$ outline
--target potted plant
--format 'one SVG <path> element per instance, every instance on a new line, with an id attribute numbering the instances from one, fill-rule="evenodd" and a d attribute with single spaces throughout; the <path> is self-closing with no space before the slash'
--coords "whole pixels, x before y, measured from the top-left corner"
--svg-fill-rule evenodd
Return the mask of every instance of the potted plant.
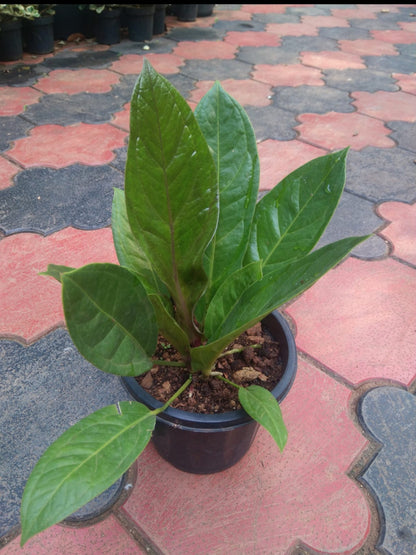
<path id="1" fill-rule="evenodd" d="M 169 4 L 155 4 L 155 10 L 153 24 L 153 35 L 159 35 L 165 33 L 165 25 L 166 9 Z"/>
<path id="2" fill-rule="evenodd" d="M 155 376 L 160 369 L 169 368 L 182 375 L 177 386 L 172 387 L 166 401 L 123 402 L 98 410 L 71 427 L 44 452 L 27 481 L 21 506 L 22 544 L 38 532 L 63 519 L 113 484 L 142 452 L 160 423 L 159 448 L 165 438 L 169 450 L 169 419 L 175 430 L 176 413 L 161 421 L 162 415 L 177 409 L 171 405 L 191 399 L 197 391 L 220 390 L 226 386 L 237 392 L 237 432 L 248 449 L 257 423 L 269 431 L 281 450 L 285 445 L 287 434 L 276 394 L 252 381 L 256 368 L 245 368 L 250 385 L 242 385 L 234 375 L 224 372 L 223 359 L 233 356 L 228 346 L 246 331 L 269 317 L 275 309 L 305 290 L 347 255 L 364 237 L 346 238 L 318 249 L 314 248 L 334 212 L 344 186 L 347 149 L 320 157 L 295 170 L 257 203 L 259 164 L 254 132 L 243 108 L 216 83 L 200 102 L 194 114 L 179 92 L 145 61 L 132 95 L 129 145 L 125 175 L 125 191 L 115 190 L 112 223 L 114 242 L 120 264 L 90 264 L 78 269 L 50 264 L 45 274 L 60 281 L 67 329 L 81 354 L 101 370 L 125 377 Z M 189 413 L 185 431 L 204 436 L 203 446 L 225 430 L 210 425 L 220 415 Z M 277 317 L 265 323 L 287 347 L 293 340 Z M 257 348 L 249 340 L 249 349 L 242 344 L 233 349 L 244 355 Z M 203 465 L 204 453 L 197 453 L 194 463 Z M 175 347 L 173 360 L 167 360 L 162 353 L 171 351 Z M 247 441 L 243 436 L 246 424 L 251 435 Z"/>
<path id="3" fill-rule="evenodd" d="M 0 4 L 0 61 L 14 61 L 20 59 L 23 54 L 22 21 L 28 19 L 34 19 L 39 17 L 39 13 L 35 5 Z"/>
<path id="4" fill-rule="evenodd" d="M 33 54 L 46 54 L 54 51 L 54 22 L 55 4 L 39 4 L 34 5 L 38 13 L 38 17 L 26 21 L 23 27 L 23 32 L 24 50 Z"/>
<path id="5" fill-rule="evenodd" d="M 88 8 L 93 14 L 93 31 L 96 39 L 99 44 L 104 44 L 108 45 L 120 43 L 120 19 L 122 11 L 121 5 L 115 4 L 88 4 Z"/>
<path id="6" fill-rule="evenodd" d="M 152 39 L 155 9 L 155 4 L 131 4 L 124 6 L 124 11 L 128 32 L 128 38 L 133 41 L 140 42 Z"/>

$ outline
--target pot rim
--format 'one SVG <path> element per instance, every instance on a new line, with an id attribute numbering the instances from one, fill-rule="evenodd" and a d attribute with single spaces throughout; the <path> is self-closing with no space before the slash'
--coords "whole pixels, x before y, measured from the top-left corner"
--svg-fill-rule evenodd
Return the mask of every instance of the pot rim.
<path id="1" fill-rule="evenodd" d="M 213 414 L 204 414 L 189 412 L 179 409 L 169 407 L 162 413 L 156 417 L 187 427 L 186 425 L 199 428 L 219 428 L 243 425 L 254 420 L 242 409 Z M 281 329 L 282 335 L 279 340 L 286 359 L 287 358 L 285 370 L 279 382 L 271 392 L 279 403 L 283 400 L 289 391 L 295 379 L 297 368 L 297 357 L 295 341 L 291 330 L 287 321 L 281 313 L 275 310 L 262 320 L 269 328 L 274 326 Z M 140 386 L 134 377 L 122 377 L 122 382 L 130 394 L 137 399 L 139 397 L 142 402 L 151 409 L 161 408 L 163 403 L 155 399 Z M 272 334 L 274 330 L 270 330 Z"/>

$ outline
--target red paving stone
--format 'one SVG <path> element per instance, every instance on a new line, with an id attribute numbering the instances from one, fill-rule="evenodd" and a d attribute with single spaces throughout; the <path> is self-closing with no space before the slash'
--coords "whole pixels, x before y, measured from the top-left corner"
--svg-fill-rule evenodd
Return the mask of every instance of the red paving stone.
<path id="1" fill-rule="evenodd" d="M 319 32 L 318 28 L 314 25 L 310 24 L 309 25 L 302 23 L 284 23 L 280 24 L 276 23 L 266 24 L 266 31 L 274 34 L 280 37 L 289 36 L 318 36 Z"/>
<path id="2" fill-rule="evenodd" d="M 246 31 L 240 32 L 232 31 L 227 33 L 224 38 L 224 42 L 241 47 L 250 46 L 258 47 L 263 46 L 280 46 L 281 40 L 276 36 L 268 32 L 264 32 Z"/>
<path id="3" fill-rule="evenodd" d="M 339 46 L 342 51 L 347 53 L 356 54 L 360 56 L 372 56 L 397 55 L 399 54 L 393 44 L 382 41 L 370 39 L 366 40 L 342 40 L 338 41 Z"/>
<path id="4" fill-rule="evenodd" d="M 48 264 L 54 264 L 78 267 L 91 262 L 117 262 L 113 245 L 111 229 L 107 228 L 93 231 L 80 231 L 70 227 L 46 237 L 32 233 L 20 233 L 3 238 L 0 242 L 0 337 L 18 337 L 29 343 L 55 327 L 63 325 L 63 316 L 60 284 L 52 278 L 40 276 L 39 272 L 46 271 Z"/>
<path id="5" fill-rule="evenodd" d="M 335 18 L 336 17 L 348 19 L 376 19 L 377 17 L 373 10 L 368 6 L 361 6 L 357 8 L 337 9 L 331 9 L 331 12 Z"/>
<path id="6" fill-rule="evenodd" d="M 218 4 L 215 8 L 215 18 L 219 20 L 236 21 L 251 21 L 251 15 L 249 12 L 242 10 L 228 10 L 222 9 L 223 4 Z"/>
<path id="7" fill-rule="evenodd" d="M 243 12 L 247 12 L 251 14 L 260 13 L 272 13 L 283 14 L 288 6 L 289 5 L 280 4 L 244 4 L 241 8 Z M 300 5 L 291 5 L 289 6 L 295 7 Z"/>
<path id="8" fill-rule="evenodd" d="M 392 132 L 382 122 L 357 113 L 344 113 L 330 112 L 322 115 L 318 114 L 301 114 L 297 119 L 302 123 L 294 128 L 305 141 L 330 150 L 344 148 L 349 146 L 354 150 L 360 150 L 368 146 L 375 146 L 383 148 L 395 147 L 395 142 L 387 135 Z"/>
<path id="9" fill-rule="evenodd" d="M 392 222 L 380 233 L 394 245 L 392 254 L 403 260 L 416 266 L 416 204 L 410 205 L 404 203 L 391 201 L 381 204 L 377 210 L 381 217 L 390 222 Z"/>
<path id="10" fill-rule="evenodd" d="M 264 83 L 257 82 L 252 80 L 245 80 L 227 79 L 221 81 L 221 86 L 242 105 L 249 106 L 267 106 L 271 104 L 271 96 L 272 94 L 271 87 Z M 188 99 L 190 103 L 198 103 L 210 88 L 211 89 L 215 82 L 213 81 L 200 81 L 196 84 L 196 88 L 192 90 L 189 99 Z"/>
<path id="11" fill-rule="evenodd" d="M 81 555 L 85 554 L 94 555 L 138 555 L 146 553 L 131 537 L 127 531 L 123 528 L 113 516 L 109 516 L 105 521 L 84 528 L 73 528 L 57 525 L 32 538 L 21 548 L 19 544 L 20 536 L 2 548 L 2 555 Z"/>
<path id="12" fill-rule="evenodd" d="M 260 190 L 269 190 L 272 188 L 291 172 L 307 162 L 319 156 L 326 154 L 325 151 L 315 147 L 296 140 L 288 141 L 280 141 L 269 139 L 258 144 L 258 149 L 260 161 Z"/>
<path id="13" fill-rule="evenodd" d="M 237 46 L 231 44 L 227 44 L 221 41 L 210 41 L 209 40 L 196 42 L 186 41 L 179 42 L 177 46 L 173 49 L 173 54 L 180 57 L 185 57 L 190 60 L 197 59 L 205 60 L 218 59 L 233 59 L 237 51 Z"/>
<path id="14" fill-rule="evenodd" d="M 11 162 L 0 156 L 0 190 L 4 189 L 12 185 L 13 185 L 13 178 L 20 170 L 20 168 Z"/>
<path id="15" fill-rule="evenodd" d="M 273 86 L 292 86 L 294 87 L 303 85 L 318 86 L 324 86 L 323 74 L 319 69 L 306 67 L 301 64 L 279 65 L 260 64 L 254 66 L 253 79 L 267 83 Z"/>
<path id="16" fill-rule="evenodd" d="M 142 528 L 166 555 L 224 554 L 237 555 L 244 553 L 286 553 L 296 541 L 300 540 L 322 553 L 356 553 L 368 534 L 370 522 L 369 508 L 360 487 L 349 478 L 346 473 L 356 457 L 366 445 L 366 440 L 353 424 L 349 416 L 349 390 L 305 361 L 299 360 L 298 376 L 292 389 L 282 404 L 282 409 L 289 431 L 289 440 L 282 455 L 266 431 L 260 430 L 247 456 L 231 469 L 218 474 L 203 476 L 192 475 L 176 470 L 158 456 L 151 445 L 138 460 L 138 477 L 135 489 L 123 508 Z"/>
<path id="17" fill-rule="evenodd" d="M 180 72 L 180 68 L 184 63 L 184 59 L 173 54 L 156 54 L 150 53 L 146 55 L 146 59 L 149 61 L 156 71 L 163 74 L 175 74 Z M 121 58 L 112 64 L 111 63 L 110 69 L 121 74 L 131 74 L 138 75 L 143 67 L 143 55 L 133 54 L 127 54 L 120 57 Z"/>
<path id="18" fill-rule="evenodd" d="M 96 70 L 85 68 L 74 70 L 55 70 L 50 72 L 49 75 L 41 79 L 36 83 L 35 87 L 43 92 L 50 94 L 58 93 L 75 94 L 84 92 L 89 93 L 101 93 L 110 92 L 113 85 L 117 84 L 121 77 L 114 73 L 104 69 Z"/>
<path id="19" fill-rule="evenodd" d="M 358 112 L 363 113 L 372 117 L 381 119 L 385 121 L 399 121 L 416 122 L 416 100 L 415 96 L 401 91 L 397 92 L 378 91 L 374 93 L 363 91 L 351 92 L 351 96 L 355 99 L 352 104 L 356 107 Z"/>
<path id="20" fill-rule="evenodd" d="M 81 123 L 67 127 L 51 124 L 39 126 L 31 130 L 29 136 L 16 140 L 13 147 L 6 154 L 26 167 L 42 166 L 47 167 L 60 168 L 76 163 L 80 163 L 88 165 L 99 165 L 107 163 L 114 159 L 113 149 L 122 147 L 127 133 L 109 124 L 89 124 Z"/>
<path id="21" fill-rule="evenodd" d="M 398 22 L 397 24 L 404 30 L 412 32 L 416 32 L 416 22 Z"/>
<path id="22" fill-rule="evenodd" d="M 128 132 L 130 128 L 130 103 L 129 103 L 124 106 L 122 111 L 115 114 L 114 115 L 112 123 L 118 127 L 122 128 Z"/>
<path id="23" fill-rule="evenodd" d="M 415 357 L 416 333 L 416 271 L 410 267 L 391 259 L 371 262 L 350 258 L 335 269 L 330 271 L 288 308 L 287 312 L 294 318 L 297 327 L 296 344 L 303 351 L 352 383 L 358 384 L 370 379 L 381 378 L 392 379 L 408 386 L 416 378 Z"/>
<path id="24" fill-rule="evenodd" d="M 302 16 L 301 20 L 303 24 L 316 26 L 320 28 L 327 27 L 349 27 L 349 24 L 345 17 L 325 16 Z"/>
<path id="25" fill-rule="evenodd" d="M 415 44 L 415 36 L 414 32 L 403 30 L 404 31 L 386 30 L 371 30 L 370 32 L 374 39 L 395 44 Z"/>
<path id="26" fill-rule="evenodd" d="M 348 69 L 365 69 L 366 67 L 362 59 L 359 55 L 346 52 L 332 51 L 323 51 L 319 52 L 301 52 L 301 60 L 304 65 L 316 67 L 322 69 L 335 69 L 339 70 Z"/>
<path id="27" fill-rule="evenodd" d="M 396 84 L 400 87 L 402 91 L 407 93 L 416 94 L 416 73 L 410 74 L 404 74 L 392 73 L 393 78 L 397 80 Z"/>
<path id="28" fill-rule="evenodd" d="M 36 103 L 44 94 L 29 87 L 0 87 L 0 116 L 11 116 L 18 115 L 24 112 L 26 106 Z"/>

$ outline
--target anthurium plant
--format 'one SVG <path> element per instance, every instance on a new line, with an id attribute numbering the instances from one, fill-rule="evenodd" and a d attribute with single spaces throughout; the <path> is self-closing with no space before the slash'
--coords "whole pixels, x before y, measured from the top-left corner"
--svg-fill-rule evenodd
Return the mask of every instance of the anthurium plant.
<path id="1" fill-rule="evenodd" d="M 21 505 L 22 544 L 35 534 L 70 515 L 113 484 L 139 456 L 151 438 L 157 414 L 164 410 L 198 377 L 228 381 L 216 368 L 216 362 L 230 342 L 278 307 L 303 292 L 348 254 L 364 237 L 346 238 L 315 250 L 316 245 L 337 206 L 344 186 L 346 149 L 316 159 L 294 171 L 257 202 L 259 182 L 259 161 L 254 132 L 244 109 L 216 83 L 193 111 L 177 90 L 145 61 L 132 95 L 129 139 L 124 191 L 115 189 L 112 216 L 112 231 L 119 264 L 92 263 L 78 269 L 49 265 L 46 274 L 61 281 L 64 313 L 69 334 L 81 354 L 100 370 L 122 376 L 138 376 L 167 361 L 154 360 L 159 333 L 181 353 L 180 366 L 187 368 L 190 377 L 161 409 L 151 410 L 139 402 L 123 402 L 100 409 L 71 427 L 46 450 L 27 481 Z M 287 433 L 277 401 L 269 391 L 253 384 L 246 388 L 233 383 L 239 390 L 239 399 L 246 412 L 268 430 L 282 450 L 285 444 Z"/>

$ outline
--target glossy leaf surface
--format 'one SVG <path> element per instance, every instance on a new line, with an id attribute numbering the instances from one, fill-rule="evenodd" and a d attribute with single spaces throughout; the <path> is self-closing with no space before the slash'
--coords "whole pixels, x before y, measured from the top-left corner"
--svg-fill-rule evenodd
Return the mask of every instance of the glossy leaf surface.
<path id="1" fill-rule="evenodd" d="M 208 244 L 212 239 L 218 221 L 218 189 L 215 165 L 206 141 L 188 104 L 170 83 L 145 62 L 132 96 L 130 130 L 125 186 L 127 212 L 132 231 L 139 240 L 152 267 L 169 289 L 182 325 L 192 334 L 192 314 L 195 304 L 207 287 L 207 277 L 203 267 L 203 257 Z"/>
<path id="2" fill-rule="evenodd" d="M 259 386 L 253 385 L 246 388 L 240 387 L 238 391 L 239 400 L 242 406 L 247 413 L 270 433 L 282 452 L 287 440 L 287 430 L 285 425 L 280 407 L 277 401 L 269 391 Z"/>
<path id="3" fill-rule="evenodd" d="M 274 264 L 302 257 L 309 253 L 318 241 L 329 222 L 338 204 L 345 182 L 345 160 L 348 149 L 317 158 L 307 163 L 290 174 L 260 200 L 256 207 L 247 261 L 262 260 L 265 273 Z"/>
<path id="4" fill-rule="evenodd" d="M 241 267 L 246 250 L 257 197 L 259 182 L 259 162 L 256 141 L 253 129 L 245 111 L 217 82 L 202 99 L 195 110 L 195 116 L 209 145 L 212 150 L 218 176 L 220 209 L 218 227 L 214 238 L 208 249 L 206 264 L 210 281 L 209 299 L 214 294 L 216 289 L 225 277 Z"/>
<path id="5" fill-rule="evenodd" d="M 155 415 L 150 412 L 148 408 L 139 403 L 127 401 L 105 407 L 91 414 L 64 432 L 44 453 L 36 465 L 27 482 L 23 496 L 21 508 L 22 535 L 21 540 L 22 545 L 32 536 L 67 517 L 111 486 L 133 463 L 149 442 L 155 423 Z"/>
<path id="6" fill-rule="evenodd" d="M 156 347 L 158 333 L 154 310 L 144 288 L 136 276 L 123 267 L 111 264 L 91 264 L 62 275 L 63 290 L 63 303 L 66 323 L 73 342 L 84 357 L 101 370 L 122 376 L 136 376 L 148 370 L 153 366 L 149 357 L 153 355 Z"/>

